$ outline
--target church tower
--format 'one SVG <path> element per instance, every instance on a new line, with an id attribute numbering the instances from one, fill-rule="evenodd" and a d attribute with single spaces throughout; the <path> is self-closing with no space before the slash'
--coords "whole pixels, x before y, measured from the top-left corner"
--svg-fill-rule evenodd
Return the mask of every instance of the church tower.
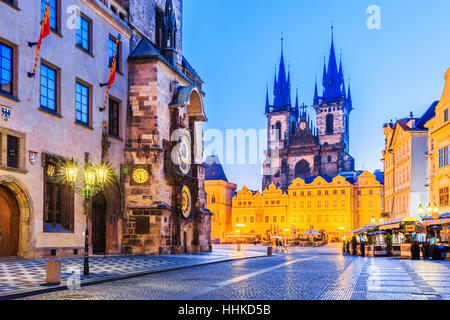
<path id="1" fill-rule="evenodd" d="M 274 99 L 272 106 L 269 101 L 268 87 L 266 94 L 265 114 L 267 118 L 268 126 L 268 144 L 267 159 L 264 165 L 263 189 L 272 183 L 279 187 L 286 185 L 288 180 L 287 162 L 283 160 L 285 151 L 295 133 L 297 126 L 299 114 L 298 109 L 298 104 L 292 108 L 291 99 L 291 90 L 290 69 L 287 75 L 285 66 L 283 48 L 283 39 L 281 39 L 281 52 L 280 63 L 277 77 L 276 72 L 274 78 L 274 87 L 273 91 Z"/>
<path id="2" fill-rule="evenodd" d="M 331 176 L 335 176 L 338 172 L 354 170 L 354 160 L 349 154 L 349 117 L 352 110 L 352 103 L 351 99 L 350 86 L 346 92 L 341 55 L 340 64 L 338 70 L 334 45 L 333 32 L 333 26 L 330 52 L 327 68 L 324 62 L 322 82 L 323 88 L 323 93 L 321 97 L 318 95 L 317 84 L 316 80 L 313 106 L 316 112 L 316 121 L 318 132 L 319 142 L 321 146 L 320 163 L 321 161 L 321 173 Z"/>

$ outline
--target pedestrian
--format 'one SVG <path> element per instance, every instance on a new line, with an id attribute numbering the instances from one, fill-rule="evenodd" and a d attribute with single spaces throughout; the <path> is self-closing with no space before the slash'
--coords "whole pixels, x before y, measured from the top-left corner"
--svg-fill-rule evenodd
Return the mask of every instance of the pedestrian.
<path id="1" fill-rule="evenodd" d="M 257 243 L 257 240 L 255 238 L 254 240 L 254 244 L 256 247 Z"/>

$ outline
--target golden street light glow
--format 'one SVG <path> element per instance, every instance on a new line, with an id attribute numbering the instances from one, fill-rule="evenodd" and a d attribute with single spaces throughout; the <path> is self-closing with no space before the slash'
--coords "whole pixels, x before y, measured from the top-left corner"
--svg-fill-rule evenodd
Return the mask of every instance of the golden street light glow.
<path id="1" fill-rule="evenodd" d="M 63 170 L 64 170 L 66 180 L 70 183 L 75 183 L 76 179 L 77 179 L 78 167 L 75 161 L 69 161 L 65 166 Z"/>
<path id="2" fill-rule="evenodd" d="M 241 230 L 237 230 L 234 232 L 239 233 L 241 232 Z"/>
<path id="3" fill-rule="evenodd" d="M 419 215 L 423 215 L 425 209 L 424 208 L 421 203 L 417 209 L 419 214 Z"/>
<path id="4" fill-rule="evenodd" d="M 84 172 L 85 184 L 88 186 L 93 186 L 95 183 L 95 171 L 91 168 L 86 168 Z"/>
<path id="5" fill-rule="evenodd" d="M 237 227 L 244 227 L 247 225 L 243 224 L 236 224 Z"/>

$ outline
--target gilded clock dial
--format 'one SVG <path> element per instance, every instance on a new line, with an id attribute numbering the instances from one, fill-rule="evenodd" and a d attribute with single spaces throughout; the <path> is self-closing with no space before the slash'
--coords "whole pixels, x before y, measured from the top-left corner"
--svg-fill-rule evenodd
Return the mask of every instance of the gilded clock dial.
<path id="1" fill-rule="evenodd" d="M 147 170 L 143 168 L 138 168 L 133 171 L 133 180 L 137 183 L 146 183 L 149 177 Z"/>
<path id="2" fill-rule="evenodd" d="M 184 185 L 181 192 L 181 209 L 182 213 L 185 218 L 188 218 L 190 214 L 192 206 L 191 194 L 189 188 L 185 185 Z"/>

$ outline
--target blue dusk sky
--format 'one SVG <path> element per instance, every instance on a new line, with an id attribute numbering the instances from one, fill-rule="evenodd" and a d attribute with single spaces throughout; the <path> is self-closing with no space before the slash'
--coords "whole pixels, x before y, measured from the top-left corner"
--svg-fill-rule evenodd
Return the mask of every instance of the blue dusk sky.
<path id="1" fill-rule="evenodd" d="M 295 88 L 299 89 L 300 103 L 312 105 L 314 89 L 314 78 L 317 73 L 320 86 L 324 54 L 329 55 L 331 36 L 330 25 L 334 24 L 334 40 L 337 57 L 342 49 L 345 81 L 350 77 L 354 110 L 350 117 L 350 153 L 355 158 L 356 168 L 369 170 L 382 169 L 381 152 L 384 147 L 383 123 L 408 116 L 411 110 L 416 118 L 421 116 L 433 101 L 440 99 L 444 84 L 444 75 L 450 64 L 450 24 L 448 20 L 450 0 L 369 0 L 313 0 L 184 0 L 183 43 L 183 53 L 205 82 L 204 89 L 206 96 L 204 100 L 208 119 L 205 129 L 219 129 L 225 134 L 225 129 L 266 129 L 267 123 L 264 113 L 266 86 L 269 85 L 269 94 L 273 89 L 274 66 L 279 64 L 281 33 L 284 38 L 284 61 L 291 66 L 292 100 L 295 101 Z M 224 166 L 228 180 L 237 184 L 239 189 L 244 185 L 254 189 L 261 189 L 261 162 L 251 165 L 228 164 Z M 366 11 L 371 4 L 380 7 L 381 29 L 368 29 L 366 22 L 370 15 Z M 309 107 L 309 115 L 315 119 L 315 112 Z M 271 104 L 274 97 L 270 94 Z"/>

